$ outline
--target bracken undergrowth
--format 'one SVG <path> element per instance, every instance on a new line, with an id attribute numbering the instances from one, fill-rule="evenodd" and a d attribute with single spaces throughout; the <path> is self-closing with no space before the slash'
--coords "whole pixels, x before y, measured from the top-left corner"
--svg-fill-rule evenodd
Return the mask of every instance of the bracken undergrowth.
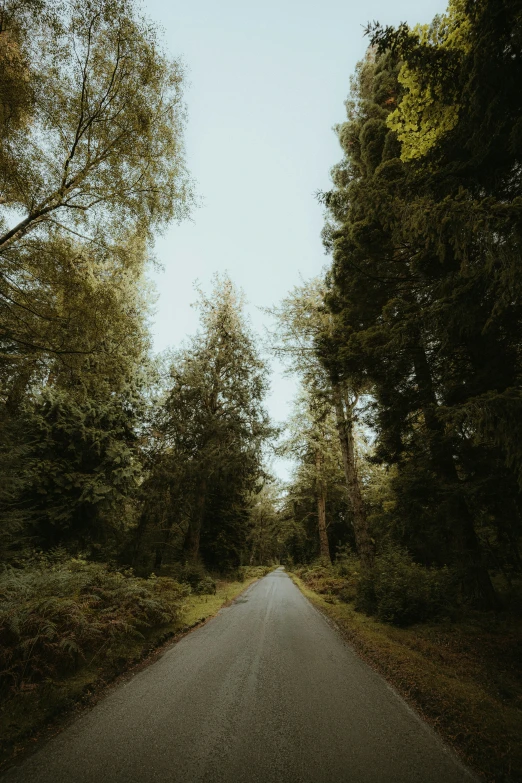
<path id="1" fill-rule="evenodd" d="M 72 558 L 42 556 L 24 569 L 6 568 L 0 574 L 0 693 L 16 691 L 65 674 L 109 652 L 110 648 L 124 637 L 142 637 L 147 628 L 168 625 L 178 618 L 191 588 L 167 577 L 138 578 L 129 571 L 121 572 L 103 564 Z"/>

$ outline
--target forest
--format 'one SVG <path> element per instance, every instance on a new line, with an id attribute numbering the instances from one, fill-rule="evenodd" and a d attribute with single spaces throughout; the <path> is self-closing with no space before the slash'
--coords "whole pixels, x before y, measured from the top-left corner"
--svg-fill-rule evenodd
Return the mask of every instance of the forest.
<path id="1" fill-rule="evenodd" d="M 110 647 L 121 667 L 122 646 L 179 622 L 191 598 L 215 595 L 222 584 L 243 583 L 281 565 L 342 624 L 343 611 L 367 630 L 371 622 L 393 635 L 416 634 L 417 647 L 440 644 L 461 672 L 481 647 L 480 681 L 487 684 L 492 717 L 478 750 L 480 726 L 453 709 L 448 693 L 432 709 L 448 716 L 447 733 L 460 731 L 465 754 L 492 780 L 516 780 L 522 768 L 519 739 L 522 682 L 517 662 L 522 642 L 522 393 L 522 302 L 518 269 L 522 236 L 522 6 L 519 0 L 450 0 L 447 12 L 418 27 L 367 25 L 368 50 L 347 85 L 346 120 L 334 128 L 341 148 L 329 191 L 316 194 L 324 213 L 325 267 L 267 310 L 273 325 L 268 340 L 253 332 L 242 290 L 221 270 L 195 293 L 199 330 L 165 353 L 154 354 L 150 327 L 155 297 L 146 274 L 154 265 L 154 242 L 168 224 L 190 218 L 196 197 L 185 155 L 185 65 L 165 54 L 160 33 L 132 0 L 5 0 L 0 6 L 0 693 L 7 704 L 37 696 L 54 680 L 74 676 Z M 266 406 L 273 356 L 300 385 L 292 417 L 285 423 L 271 421 Z M 295 467 L 287 483 L 274 476 L 273 460 L 289 457 Z M 379 643 L 362 640 L 358 644 L 372 661 Z M 7 728 L 9 749 L 21 734 Z M 421 691 L 402 670 L 407 689 Z M 511 749 L 508 769 L 502 736 Z"/>

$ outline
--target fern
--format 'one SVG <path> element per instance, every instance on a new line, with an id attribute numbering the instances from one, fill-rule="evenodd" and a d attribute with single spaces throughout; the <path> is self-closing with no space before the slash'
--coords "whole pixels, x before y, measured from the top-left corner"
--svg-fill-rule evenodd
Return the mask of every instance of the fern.
<path id="1" fill-rule="evenodd" d="M 24 569 L 6 568 L 0 575 L 0 689 L 17 688 L 48 678 L 56 678 L 77 667 L 83 662 L 94 660 L 103 647 L 107 655 L 112 646 L 129 637 L 141 638 L 146 629 L 169 624 L 177 619 L 189 588 L 169 578 L 140 579 L 129 572 L 122 573 L 110 569 L 108 565 L 67 558 L 60 552 L 41 558 Z"/>

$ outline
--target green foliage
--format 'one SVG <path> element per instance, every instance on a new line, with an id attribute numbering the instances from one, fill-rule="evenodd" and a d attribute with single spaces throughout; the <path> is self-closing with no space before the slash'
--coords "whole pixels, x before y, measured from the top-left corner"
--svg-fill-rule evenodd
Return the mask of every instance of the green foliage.
<path id="1" fill-rule="evenodd" d="M 269 565 L 260 565 L 256 566 L 239 566 L 235 571 L 231 572 L 230 577 L 234 576 L 239 581 L 246 581 L 250 579 L 260 579 L 269 573 L 273 570 L 273 566 Z"/>
<path id="2" fill-rule="evenodd" d="M 177 563 L 162 569 L 177 581 L 184 584 L 188 585 L 193 593 L 198 595 L 207 594 L 216 594 L 216 581 L 206 572 L 202 563 L 195 561 L 190 561 L 183 564 Z"/>
<path id="3" fill-rule="evenodd" d="M 337 592 L 338 597 L 342 602 L 349 603 L 353 603 L 356 601 L 358 592 L 364 569 L 359 558 L 356 555 L 351 548 L 345 545 L 338 548 L 334 565 L 336 573 L 343 578 L 343 587 Z"/>
<path id="4" fill-rule="evenodd" d="M 81 401 L 74 400 L 65 392 L 47 389 L 42 391 L 27 417 L 34 444 L 28 457 L 32 468 L 32 479 L 27 501 L 39 509 L 33 527 L 42 542 L 58 544 L 66 541 L 84 548 L 91 542 L 108 544 L 111 535 L 125 530 L 121 514 L 122 505 L 135 492 L 142 474 L 142 467 L 136 454 L 133 426 L 135 419 L 123 408 L 121 397 L 115 395 L 107 400 L 88 399 Z"/>
<path id="5" fill-rule="evenodd" d="M 292 477 L 282 504 L 282 518 L 293 521 L 287 540 L 287 551 L 292 557 L 301 562 L 313 559 L 320 553 L 320 497 L 323 501 L 324 507 L 326 533 L 330 551 L 335 546 L 352 538 L 350 527 L 351 514 L 346 487 L 346 481 L 337 427 L 329 391 L 318 387 L 309 380 L 302 388 L 294 404 L 294 410 L 287 424 L 287 437 L 279 446 L 279 453 L 293 457 L 296 462 Z M 324 550 L 323 554 L 327 560 L 331 557 Z M 295 534 L 299 527 L 301 531 L 300 538 Z M 306 554 L 302 549 L 306 545 Z"/>
<path id="6" fill-rule="evenodd" d="M 2 269 L 0 284 L 0 394 L 13 413 L 33 385 L 48 384 L 80 363 L 102 361 L 97 373 L 99 382 L 113 374 L 106 364 L 107 355 L 120 364 L 127 351 L 133 357 L 144 340 L 138 329 L 140 301 L 134 289 L 143 286 L 142 274 L 152 229 L 185 214 L 190 197 L 183 162 L 182 66 L 164 56 L 154 27 L 141 18 L 133 0 L 73 0 L 63 3 L 8 0 L 2 7 L 0 46 L 4 78 L 0 124 L 0 167 L 1 171 L 0 258 Z"/>
<path id="7" fill-rule="evenodd" d="M 0 558 L 12 559 L 35 543 L 44 547 L 62 544 L 111 556 L 137 515 L 136 488 L 144 479 L 137 433 L 147 416 L 148 289 L 144 274 L 154 230 L 186 214 L 191 197 L 183 160 L 184 107 L 182 100 L 183 67 L 165 55 L 154 26 L 142 18 L 134 0 L 49 1 L 9 0 L 2 5 L 0 33 L 0 266 L 0 460 L 10 453 L 9 487 L 0 490 L 0 509 L 3 519 Z"/>
<path id="8" fill-rule="evenodd" d="M 521 313 L 518 280 L 520 221 L 520 150 L 509 141 L 521 115 L 520 64 L 520 13 L 515 4 L 485 0 L 469 4 L 455 0 L 446 15 L 425 28 L 373 29 L 373 46 L 357 70 L 347 105 L 347 122 L 337 129 L 345 157 L 333 172 L 334 189 L 323 196 L 330 217 L 324 240 L 333 257 L 327 302 L 336 326 L 336 351 L 324 350 L 342 377 L 365 377 L 371 392 L 364 417 L 375 434 L 373 460 L 394 472 L 385 493 L 373 493 L 371 516 L 384 535 L 407 547 L 419 563 L 458 567 L 464 589 L 472 599 L 493 607 L 497 603 L 488 571 L 501 567 L 508 574 L 521 568 L 519 541 L 522 528 L 520 485 L 520 357 Z M 502 552 L 490 543 L 503 539 Z"/>
<path id="9" fill-rule="evenodd" d="M 417 26 L 410 34 L 413 40 L 416 36 L 418 49 L 434 49 L 439 56 L 439 66 L 437 76 L 416 67 L 411 67 L 406 61 L 401 68 L 397 79 L 402 87 L 402 97 L 396 109 L 387 117 L 387 125 L 396 133 L 401 145 L 401 159 L 405 161 L 426 156 L 435 145 L 457 125 L 462 106 L 460 102 L 458 72 L 471 48 L 470 36 L 471 26 L 464 0 L 450 0 L 447 13 L 436 17 L 431 25 Z"/>
<path id="10" fill-rule="evenodd" d="M 198 595 L 209 594 L 216 594 L 216 583 L 213 578 L 207 575 L 193 588 L 193 592 Z"/>
<path id="11" fill-rule="evenodd" d="M 306 585 L 319 594 L 338 598 L 341 602 L 350 603 L 355 601 L 362 574 L 364 570 L 359 559 L 350 545 L 344 544 L 337 547 L 335 560 L 332 564 L 326 565 L 318 560 L 312 562 L 308 565 L 296 569 L 296 574 L 303 580 Z"/>
<path id="12" fill-rule="evenodd" d="M 4 154 L 8 160 L 8 179 L 4 186 L 6 202 L 24 212 L 23 219 L 0 236 L 1 251 L 33 230 L 43 231 L 57 220 L 71 228 L 91 227 L 101 235 L 118 222 L 127 225 L 139 222 L 143 227 L 164 222 L 182 209 L 185 182 L 180 135 L 185 113 L 180 102 L 183 71 L 179 62 L 172 62 L 162 53 L 155 28 L 140 17 L 134 0 L 75 0 L 57 4 L 52 2 L 22 3 L 11 0 L 3 5 L 1 37 L 7 42 L 2 48 L 13 75 L 17 58 L 23 70 L 16 81 L 24 87 L 16 112 L 18 123 L 2 125 Z"/>
<path id="13" fill-rule="evenodd" d="M 19 550 L 27 551 L 34 542 L 28 537 L 28 513 L 20 501 L 24 496 L 30 485 L 31 473 L 27 458 L 31 448 L 25 441 L 23 428 L 20 421 L 9 417 L 7 411 L 0 406 L 0 517 L 2 521 L 0 528 L 0 562 L 7 560 Z"/>
<path id="14" fill-rule="evenodd" d="M 330 596 L 339 596 L 347 587 L 346 579 L 340 575 L 335 566 L 329 565 L 325 565 L 320 561 L 315 561 L 309 565 L 297 570 L 297 575 L 304 581 L 306 585 L 319 594 Z"/>
<path id="15" fill-rule="evenodd" d="M 448 616 L 454 612 L 456 604 L 455 576 L 446 568 L 426 568 L 416 563 L 406 551 L 389 547 L 376 557 L 374 566 L 371 572 L 363 572 L 357 587 L 356 609 L 377 617 L 380 621 L 402 626 Z"/>
<path id="16" fill-rule="evenodd" d="M 270 563 L 279 562 L 287 550 L 288 526 L 283 519 L 281 512 L 281 486 L 276 482 L 267 481 L 259 491 L 252 492 L 249 520 L 249 533 L 245 560 L 262 568 Z"/>
<path id="17" fill-rule="evenodd" d="M 316 556 L 318 539 L 322 560 L 331 560 L 330 547 L 352 539 L 361 555 L 370 562 L 373 548 L 370 536 L 358 465 L 358 441 L 356 425 L 359 396 L 367 387 L 366 381 L 359 373 L 345 371 L 338 358 L 339 342 L 342 337 L 335 315 L 328 306 L 328 282 L 321 278 L 315 278 L 303 285 L 295 287 L 279 306 L 268 311 L 277 319 L 277 331 L 274 335 L 272 348 L 276 356 L 286 361 L 287 371 L 298 374 L 301 382 L 301 390 L 288 425 L 288 436 L 279 447 L 279 452 L 299 460 L 285 501 L 282 519 L 293 524 L 293 531 L 288 537 L 287 555 L 293 560 L 306 561 Z M 315 520 L 316 535 L 311 532 L 311 520 Z M 379 128 L 377 136 L 381 133 L 382 119 L 375 121 Z"/>
<path id="18" fill-rule="evenodd" d="M 0 687 L 17 689 L 24 683 L 35 683 L 47 678 L 59 677 L 82 663 L 88 663 L 99 655 L 107 655 L 117 641 L 130 635 L 141 636 L 148 627 L 169 624 L 179 617 L 188 589 L 171 579 L 153 577 L 147 580 L 136 578 L 129 572 L 111 571 L 105 564 L 95 564 L 79 559 L 69 559 L 59 555 L 43 557 L 22 569 L 6 568 L 0 577 Z"/>
<path id="19" fill-rule="evenodd" d="M 452 617 L 459 603 L 456 574 L 447 568 L 427 568 L 416 563 L 407 551 L 388 543 L 383 550 L 376 555 L 371 569 L 365 568 L 349 546 L 339 547 L 334 564 L 327 566 L 318 561 L 296 569 L 296 573 L 311 590 L 330 599 L 354 605 L 356 610 L 375 617 L 383 622 L 399 626 L 406 626 L 415 623 Z"/>
<path id="20" fill-rule="evenodd" d="M 216 276 L 211 297 L 200 291 L 201 331 L 190 340 L 187 346 L 171 357 L 167 389 L 157 412 L 157 451 L 152 461 L 150 479 L 144 486 L 147 499 L 143 529 L 158 530 L 155 569 L 172 556 L 197 561 L 200 556 L 208 567 L 217 571 L 226 571 L 235 568 L 244 560 L 249 544 L 249 528 L 254 496 L 260 491 L 265 475 L 263 467 L 263 449 L 274 433 L 263 405 L 268 386 L 266 366 L 261 359 L 252 333 L 243 313 L 244 301 L 229 279 Z"/>

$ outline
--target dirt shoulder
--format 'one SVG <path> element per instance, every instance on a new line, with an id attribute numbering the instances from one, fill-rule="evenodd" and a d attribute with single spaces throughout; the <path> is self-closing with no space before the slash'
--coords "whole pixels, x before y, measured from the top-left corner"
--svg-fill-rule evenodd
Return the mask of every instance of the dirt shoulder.
<path id="1" fill-rule="evenodd" d="M 522 653 L 522 622 L 479 615 L 470 617 L 466 621 L 416 625 L 408 628 L 399 628 L 383 624 L 355 611 L 351 604 L 344 603 L 334 596 L 313 591 L 294 574 L 289 573 L 293 580 L 307 598 L 336 625 L 343 636 L 356 650 L 360 656 L 385 678 L 426 721 L 431 724 L 466 763 L 486 780 L 497 783 L 512 783 L 522 781 L 522 674 L 520 668 Z"/>

